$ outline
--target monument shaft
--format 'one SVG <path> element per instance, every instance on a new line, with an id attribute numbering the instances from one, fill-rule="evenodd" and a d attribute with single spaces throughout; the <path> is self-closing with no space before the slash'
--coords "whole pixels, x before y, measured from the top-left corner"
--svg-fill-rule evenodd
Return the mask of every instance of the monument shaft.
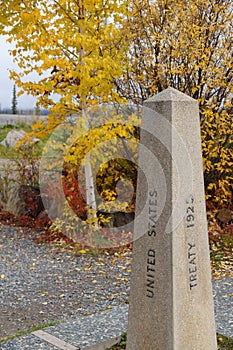
<path id="1" fill-rule="evenodd" d="M 139 165 L 134 233 L 133 261 L 131 282 L 127 350 L 211 350 L 217 350 L 212 290 L 204 191 L 201 145 L 198 105 L 195 100 L 172 88 L 170 88 L 144 102 L 139 153 Z"/>

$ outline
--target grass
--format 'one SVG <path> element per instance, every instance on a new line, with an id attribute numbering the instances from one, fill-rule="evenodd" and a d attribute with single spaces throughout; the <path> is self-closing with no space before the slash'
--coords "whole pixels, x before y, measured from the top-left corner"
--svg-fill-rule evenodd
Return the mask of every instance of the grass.
<path id="1" fill-rule="evenodd" d="M 126 349 L 127 335 L 127 333 L 124 333 L 121 338 L 120 342 L 112 347 L 111 346 L 111 350 L 117 350 Z"/>
<path id="2" fill-rule="evenodd" d="M 10 124 L 0 127 L 0 142 L 2 142 L 10 131 L 13 130 L 23 130 L 28 133 L 32 131 L 32 127 L 28 124 L 23 122 L 20 122 L 15 125 Z M 16 158 L 17 159 L 23 157 L 22 152 L 18 151 L 13 148 L 6 147 L 0 144 L 0 158 L 8 159 L 12 159 Z M 43 140 L 41 140 L 34 145 L 33 150 L 33 154 L 35 158 L 39 158 L 41 156 L 45 143 L 46 145 L 47 139 Z"/>
<path id="3" fill-rule="evenodd" d="M 222 335 L 221 334 L 217 334 L 218 348 L 222 350 L 232 350 L 233 348 L 233 339 L 230 338 Z"/>
<path id="4" fill-rule="evenodd" d="M 233 339 L 230 338 L 222 335 L 221 334 L 217 334 L 217 337 L 218 349 L 225 350 L 232 350 L 233 348 Z M 109 350 L 122 350 L 126 349 L 127 333 L 124 333 L 122 336 L 121 341 L 117 344 L 110 348 Z"/>
<path id="5" fill-rule="evenodd" d="M 13 335 L 5 337 L 1 339 L 0 338 L 0 343 L 4 342 L 8 340 L 14 339 L 14 338 L 29 334 L 36 331 L 41 330 L 48 327 L 54 326 L 63 322 L 64 321 L 59 321 L 57 322 L 52 322 L 41 325 L 35 326 L 29 329 L 30 330 L 21 331 Z"/>
<path id="6" fill-rule="evenodd" d="M 20 122 L 15 125 L 10 125 L 12 124 L 5 125 L 1 127 L 0 128 L 0 143 L 6 137 L 9 132 L 10 131 L 14 129 L 15 130 L 24 130 L 26 132 L 30 132 L 32 130 L 30 125 L 27 124 L 23 122 Z"/>

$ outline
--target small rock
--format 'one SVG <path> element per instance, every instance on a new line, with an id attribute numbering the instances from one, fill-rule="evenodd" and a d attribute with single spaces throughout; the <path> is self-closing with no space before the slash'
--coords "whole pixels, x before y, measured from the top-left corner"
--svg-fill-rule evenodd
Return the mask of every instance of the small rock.
<path id="1" fill-rule="evenodd" d="M 219 223 L 222 224 L 227 224 L 231 222 L 232 218 L 232 213 L 230 209 L 224 208 L 220 210 L 219 210 L 216 217 Z"/>
<path id="2" fill-rule="evenodd" d="M 3 141 L 0 144 L 6 147 L 8 147 L 7 146 L 11 148 L 15 147 L 18 142 L 24 138 L 27 133 L 23 130 L 10 130 L 7 135 Z M 37 138 L 33 138 L 32 141 L 34 143 L 36 143 L 40 140 Z"/>

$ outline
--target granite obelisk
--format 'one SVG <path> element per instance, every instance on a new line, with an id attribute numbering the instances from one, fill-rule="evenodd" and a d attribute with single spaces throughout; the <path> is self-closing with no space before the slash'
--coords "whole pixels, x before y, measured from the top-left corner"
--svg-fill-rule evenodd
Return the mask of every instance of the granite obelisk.
<path id="1" fill-rule="evenodd" d="M 136 206 L 136 215 L 134 227 L 133 258 L 130 297 L 127 350 L 217 350 L 211 276 L 205 204 L 199 116 L 199 110 L 197 101 L 173 88 L 169 88 L 144 102 L 139 151 L 139 164 Z"/>

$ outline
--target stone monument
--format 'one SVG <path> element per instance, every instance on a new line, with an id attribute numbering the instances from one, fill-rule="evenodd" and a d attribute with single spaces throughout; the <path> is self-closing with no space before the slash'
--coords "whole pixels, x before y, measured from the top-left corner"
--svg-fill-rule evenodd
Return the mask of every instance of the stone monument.
<path id="1" fill-rule="evenodd" d="M 144 102 L 140 141 L 138 181 L 134 230 L 133 257 L 130 297 L 127 350 L 216 350 L 217 348 L 212 289 L 204 192 L 200 130 L 198 102 L 173 88 L 168 88 L 162 92 Z"/>

